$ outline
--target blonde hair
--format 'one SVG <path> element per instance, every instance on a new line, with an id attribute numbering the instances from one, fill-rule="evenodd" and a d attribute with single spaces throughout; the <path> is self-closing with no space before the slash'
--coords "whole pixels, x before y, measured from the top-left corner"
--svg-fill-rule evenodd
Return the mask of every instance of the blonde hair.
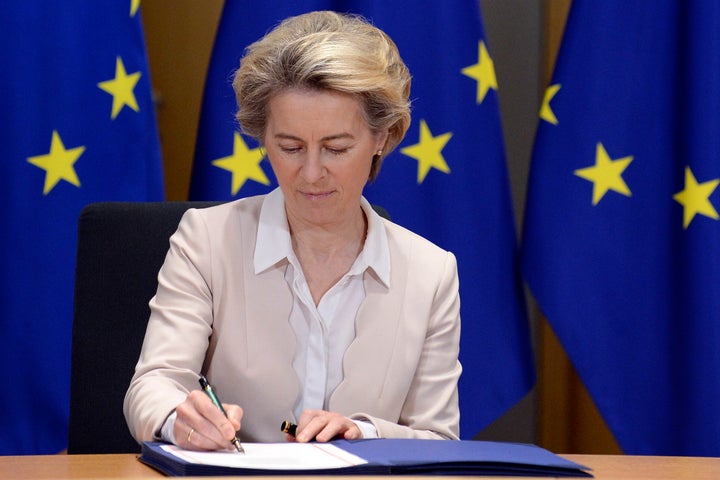
<path id="1" fill-rule="evenodd" d="M 238 107 L 236 117 L 243 132 L 263 142 L 268 116 L 268 103 L 273 95 L 290 88 L 329 90 L 350 94 L 358 98 L 363 106 L 363 115 L 371 130 L 377 133 L 387 130 L 389 134 L 382 155 L 390 154 L 402 140 L 410 124 L 410 106 L 409 97 L 411 78 L 394 42 L 383 32 L 358 15 L 341 14 L 330 11 L 317 11 L 286 19 L 261 39 L 247 47 L 233 81 Z M 382 162 L 382 156 L 375 155 L 369 177 L 370 182 L 376 178 Z"/>

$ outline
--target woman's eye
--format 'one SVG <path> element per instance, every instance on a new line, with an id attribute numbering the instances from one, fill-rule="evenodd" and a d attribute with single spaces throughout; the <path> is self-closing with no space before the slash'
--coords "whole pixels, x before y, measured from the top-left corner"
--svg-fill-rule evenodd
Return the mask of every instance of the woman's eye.
<path id="1" fill-rule="evenodd" d="M 326 147 L 327 150 L 332 154 L 336 155 L 340 155 L 346 153 L 349 149 L 349 147 Z"/>
<path id="2" fill-rule="evenodd" d="M 288 154 L 300 152 L 301 148 L 302 147 L 295 146 L 280 146 L 280 149 L 285 153 L 290 153 Z"/>

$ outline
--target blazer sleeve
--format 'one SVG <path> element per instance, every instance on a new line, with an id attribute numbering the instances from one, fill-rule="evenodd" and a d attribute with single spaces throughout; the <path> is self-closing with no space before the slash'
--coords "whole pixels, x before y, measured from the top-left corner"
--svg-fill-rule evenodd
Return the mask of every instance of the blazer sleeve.
<path id="1" fill-rule="evenodd" d="M 139 360 L 124 400 L 124 413 L 131 433 L 138 442 L 156 440 L 162 425 L 174 408 L 184 401 L 190 391 L 197 388 L 197 372 L 201 371 L 212 329 L 212 296 L 208 283 L 209 275 L 208 230 L 199 212 L 191 209 L 184 214 L 177 230 L 170 239 L 170 246 L 164 263 L 158 275 L 158 288 L 156 294 L 150 301 L 151 312 Z"/>
<path id="2" fill-rule="evenodd" d="M 444 252 L 444 258 L 430 307 L 428 325 L 419 361 L 397 423 L 360 412 L 350 416 L 354 419 L 363 419 L 370 422 L 376 427 L 379 437 L 396 438 L 459 439 L 459 411 L 457 383 L 462 369 L 459 361 L 460 315 L 459 284 L 456 259 L 451 252 Z M 423 282 L 432 280 L 424 277 Z"/>

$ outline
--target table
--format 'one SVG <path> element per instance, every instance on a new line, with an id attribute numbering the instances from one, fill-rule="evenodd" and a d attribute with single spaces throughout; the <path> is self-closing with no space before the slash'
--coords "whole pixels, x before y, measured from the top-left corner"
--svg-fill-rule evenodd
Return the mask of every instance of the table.
<path id="1" fill-rule="evenodd" d="M 139 462 L 135 454 L 106 454 L 104 455 L 58 455 L 36 456 L 0 456 L 0 480 L 91 479 L 147 479 L 166 478 L 161 474 Z M 566 458 L 592 468 L 595 478 L 599 480 L 665 480 L 685 478 L 695 480 L 720 480 L 720 458 L 632 456 L 612 455 L 562 455 Z M 391 478 L 376 476 L 328 476 L 323 478 L 329 480 L 375 480 Z M 397 476 L 392 479 L 415 480 L 428 480 L 428 476 Z M 298 480 L 309 480 L 318 478 L 301 476 L 285 477 L 264 477 Z M 504 480 L 510 480 L 511 477 L 495 477 Z M 472 477 L 449 477 L 456 479 Z M 488 479 L 494 477 L 474 477 Z"/>

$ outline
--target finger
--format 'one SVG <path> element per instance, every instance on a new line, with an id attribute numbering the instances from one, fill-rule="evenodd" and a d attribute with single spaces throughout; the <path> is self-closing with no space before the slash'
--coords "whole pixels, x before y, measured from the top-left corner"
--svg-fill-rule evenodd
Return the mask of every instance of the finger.
<path id="1" fill-rule="evenodd" d="M 325 419 L 326 423 L 320 432 L 316 434 L 315 439 L 319 442 L 327 442 L 339 436 L 343 438 L 345 433 L 353 428 L 357 428 L 353 421 L 339 415 L 330 415 Z"/>
<path id="2" fill-rule="evenodd" d="M 244 413 L 243 409 L 239 406 L 235 404 L 223 404 L 227 414 L 227 416 L 236 432 L 240 430 L 242 424 L 242 420 Z"/>
<path id="3" fill-rule="evenodd" d="M 327 412 L 320 410 L 305 410 L 301 415 L 298 421 L 295 437 L 297 442 L 308 442 L 313 440 L 316 434 L 324 428 L 325 424 L 323 417 Z"/>
<path id="4" fill-rule="evenodd" d="M 310 410 L 303 412 L 300 418 L 296 435 L 297 442 L 307 442 L 315 440 L 321 442 L 326 442 L 338 437 L 344 438 L 345 433 L 349 430 L 353 431 L 349 435 L 354 438 L 362 435 L 359 429 L 351 420 L 335 412 L 330 412 L 314 410 Z"/>
<path id="5" fill-rule="evenodd" d="M 197 395 L 194 395 L 192 399 L 197 410 L 203 418 L 204 422 L 194 428 L 200 431 L 206 436 L 217 443 L 224 448 L 235 436 L 237 429 L 235 425 L 220 411 L 204 393 L 200 391 L 196 391 Z M 236 417 L 238 412 L 234 410 L 234 414 Z"/>
<path id="6" fill-rule="evenodd" d="M 353 422 L 353 428 L 347 429 L 343 435 L 343 438 L 347 440 L 354 440 L 363 438 L 363 436 L 362 432 L 358 426 Z"/>
<path id="7" fill-rule="evenodd" d="M 217 450 L 217 446 L 200 432 L 193 427 L 181 420 L 177 420 L 174 427 L 175 443 L 183 449 L 204 451 L 209 450 Z"/>
<path id="8" fill-rule="evenodd" d="M 185 401 L 176 407 L 176 419 L 173 430 L 175 443 L 183 448 L 197 450 L 202 449 L 198 443 L 200 437 L 196 430 L 195 426 L 199 424 L 202 420 L 201 415 L 197 412 L 189 394 Z"/>
<path id="9" fill-rule="evenodd" d="M 194 429 L 187 424 L 178 417 L 174 424 L 173 433 L 176 445 L 186 449 L 195 449 L 192 445 L 193 436 L 195 432 Z"/>
<path id="10" fill-rule="evenodd" d="M 235 435 L 231 422 L 216 408 L 203 392 L 198 390 L 190 393 L 185 402 L 177 407 L 178 418 L 187 426 L 179 430 L 184 433 L 191 439 L 185 438 L 185 443 L 189 444 L 192 449 L 199 450 L 224 450 L 230 448 L 230 441 Z M 179 438 L 176 434 L 176 442 L 181 443 L 182 433 Z M 191 436 L 190 429 L 195 429 Z"/>

